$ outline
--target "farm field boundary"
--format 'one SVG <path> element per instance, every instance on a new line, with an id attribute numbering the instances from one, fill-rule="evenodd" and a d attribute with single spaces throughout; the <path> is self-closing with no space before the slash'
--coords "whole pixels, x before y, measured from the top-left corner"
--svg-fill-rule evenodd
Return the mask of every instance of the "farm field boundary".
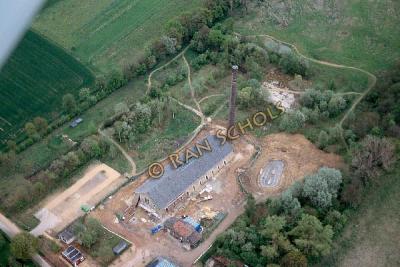
<path id="1" fill-rule="evenodd" d="M 67 93 L 76 94 L 80 87 L 92 85 L 94 77 L 90 70 L 63 50 L 30 29 L 26 35 L 3 68 L 0 73 L 0 89 L 1 91 L 0 100 L 2 104 L 0 107 L 0 139 L 3 141 L 8 138 L 18 134 L 25 123 L 37 116 L 41 116 L 51 120 L 58 116 L 62 96 Z"/>

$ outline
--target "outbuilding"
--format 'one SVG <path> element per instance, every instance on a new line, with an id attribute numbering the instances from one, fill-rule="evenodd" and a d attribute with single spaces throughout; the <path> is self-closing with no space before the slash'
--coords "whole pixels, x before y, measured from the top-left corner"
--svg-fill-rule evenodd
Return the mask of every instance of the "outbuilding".
<path id="1" fill-rule="evenodd" d="M 64 243 L 68 245 L 72 243 L 75 239 L 75 236 L 73 232 L 70 228 L 67 228 L 58 234 L 58 238 Z"/>
<path id="2" fill-rule="evenodd" d="M 76 127 L 81 123 L 83 122 L 83 119 L 82 118 L 78 118 L 74 120 L 70 125 L 71 128 L 75 128 Z"/>
<path id="3" fill-rule="evenodd" d="M 123 253 L 123 251 L 124 251 L 128 248 L 129 244 L 125 241 L 123 240 L 120 242 L 112 249 L 115 255 L 119 255 Z"/>

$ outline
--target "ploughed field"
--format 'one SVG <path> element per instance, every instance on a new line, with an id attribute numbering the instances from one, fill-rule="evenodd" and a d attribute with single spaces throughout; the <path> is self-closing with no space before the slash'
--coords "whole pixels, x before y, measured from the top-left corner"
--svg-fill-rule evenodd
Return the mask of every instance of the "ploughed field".
<path id="1" fill-rule="evenodd" d="M 145 45 L 149 43 L 152 39 L 159 38 L 167 22 L 185 12 L 199 7 L 203 0 L 103 0 L 65 0 L 63 1 L 56 1 L 42 12 L 33 25 L 34 29 L 54 40 L 62 46 L 72 52 L 75 56 L 88 63 L 94 65 L 95 69 L 105 72 L 115 69 L 119 69 L 126 64 L 134 62 L 144 51 Z"/>
<path id="2" fill-rule="evenodd" d="M 62 100 L 62 96 L 67 93 L 72 93 L 77 94 L 80 87 L 89 85 L 93 82 L 94 78 L 88 69 L 60 48 L 33 31 L 29 30 L 0 72 L 0 140 L 3 141 L 9 137 L 17 134 L 27 121 L 31 120 L 37 116 L 41 116 L 51 119 L 59 113 Z"/>

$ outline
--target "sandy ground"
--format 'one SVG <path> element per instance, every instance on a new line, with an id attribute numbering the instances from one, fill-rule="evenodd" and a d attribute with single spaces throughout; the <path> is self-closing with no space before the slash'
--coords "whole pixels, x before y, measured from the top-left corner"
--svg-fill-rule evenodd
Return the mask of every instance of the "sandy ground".
<path id="1" fill-rule="evenodd" d="M 97 218 L 109 229 L 121 235 L 133 243 L 132 248 L 126 252 L 113 263 L 113 266 L 143 266 L 157 256 L 165 256 L 174 260 L 182 266 L 191 266 L 193 262 L 207 250 L 209 246 L 213 243 L 218 234 L 226 230 L 243 211 L 245 196 L 241 191 L 237 181 L 237 170 L 246 165 L 255 151 L 253 146 L 248 144 L 245 139 L 240 139 L 234 142 L 234 149 L 235 153 L 229 165 L 221 170 L 216 177 L 212 179 L 206 184 L 213 189 L 210 193 L 214 199 L 206 201 L 200 201 L 200 196 L 193 196 L 175 209 L 174 213 L 168 214 L 171 216 L 189 215 L 198 220 L 206 214 L 211 213 L 224 212 L 228 214 L 216 230 L 212 233 L 208 239 L 203 242 L 195 249 L 188 251 L 184 250 L 180 242 L 169 235 L 169 234 L 162 231 L 154 235 L 150 235 L 150 229 L 156 225 L 156 222 L 152 222 L 144 211 L 139 208 L 134 211 L 134 215 L 126 211 L 130 206 L 132 202 L 134 190 L 149 178 L 145 175 L 123 188 L 118 192 L 102 206 L 90 214 Z M 115 213 L 122 213 L 126 215 L 126 219 L 123 223 L 119 223 L 116 219 Z M 206 129 L 199 134 L 196 140 L 201 140 L 211 129 Z"/>
<path id="2" fill-rule="evenodd" d="M 261 149 L 261 153 L 243 180 L 246 189 L 253 193 L 256 198 L 263 199 L 267 197 L 281 192 L 297 180 L 302 179 L 303 177 L 316 171 L 323 166 L 339 168 L 345 166 L 340 156 L 331 153 L 327 153 L 319 149 L 302 135 L 298 134 L 293 135 L 284 133 L 275 134 L 269 135 L 257 141 Z M 281 160 L 284 164 L 284 170 L 278 182 L 275 187 L 260 187 L 259 180 L 260 171 L 270 160 Z"/>
<path id="3" fill-rule="evenodd" d="M 76 219 L 84 214 L 80 207 L 84 205 L 94 206 L 112 190 L 122 184 L 126 179 L 116 171 L 105 164 L 97 164 L 89 167 L 81 179 L 80 179 L 66 190 L 45 202 L 42 209 L 38 211 L 35 215 L 41 222 L 36 228 L 31 231 L 32 234 L 39 235 L 50 229 L 51 229 L 56 233 L 63 229 Z"/>

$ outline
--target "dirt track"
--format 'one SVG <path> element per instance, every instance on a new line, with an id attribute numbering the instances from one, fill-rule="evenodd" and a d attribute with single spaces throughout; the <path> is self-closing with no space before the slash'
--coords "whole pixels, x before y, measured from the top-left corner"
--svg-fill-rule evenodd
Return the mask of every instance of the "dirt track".
<path id="1" fill-rule="evenodd" d="M 246 35 L 246 37 L 266 37 L 275 41 L 286 45 L 290 47 L 301 57 L 312 62 L 322 65 L 329 66 L 334 68 L 345 69 L 355 70 L 363 73 L 367 75 L 369 79 L 369 84 L 367 88 L 360 95 L 354 102 L 352 105 L 344 115 L 340 121 L 338 126 L 342 126 L 344 122 L 353 111 L 355 108 L 361 101 L 375 86 L 377 81 L 377 77 L 373 74 L 363 69 L 355 67 L 343 65 L 315 59 L 307 56 L 300 52 L 296 45 L 280 40 L 274 37 L 267 34 L 263 34 L 259 35 Z M 348 146 L 343 136 L 343 130 L 341 133 L 342 140 L 348 150 Z M 242 36 L 240 33 L 234 33 L 237 35 Z"/>

